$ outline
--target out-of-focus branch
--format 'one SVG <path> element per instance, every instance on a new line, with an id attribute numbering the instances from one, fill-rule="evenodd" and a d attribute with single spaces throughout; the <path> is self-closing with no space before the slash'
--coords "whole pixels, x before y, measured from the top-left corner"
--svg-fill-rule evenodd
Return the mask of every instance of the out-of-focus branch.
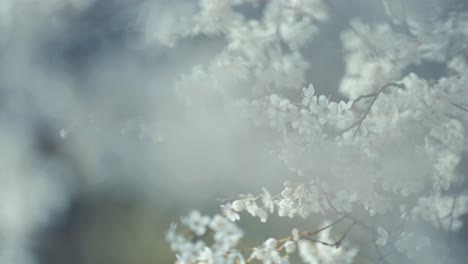
<path id="1" fill-rule="evenodd" d="M 468 112 L 468 108 L 459 104 L 455 103 L 451 103 L 451 104 L 461 110 Z"/>

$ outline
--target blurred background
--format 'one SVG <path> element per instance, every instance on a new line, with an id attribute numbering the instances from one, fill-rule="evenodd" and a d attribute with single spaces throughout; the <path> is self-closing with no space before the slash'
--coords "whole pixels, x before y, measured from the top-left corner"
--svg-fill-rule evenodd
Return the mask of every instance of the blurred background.
<path id="1" fill-rule="evenodd" d="M 0 0 L 0 263 L 28 264 L 33 263 L 49 264 L 62 263 L 80 264 L 109 263 L 173 263 L 174 258 L 163 238 L 170 224 L 195 207 L 206 213 L 218 213 L 219 199 L 230 198 L 239 193 L 258 192 L 263 184 L 275 189 L 276 182 L 269 179 L 286 179 L 289 175 L 286 167 L 260 147 L 263 136 L 242 127 L 233 127 L 214 116 L 213 127 L 206 127 L 186 116 L 174 92 L 174 82 L 194 65 L 209 62 L 223 46 L 223 39 L 196 37 L 175 41 L 178 32 L 190 25 L 179 24 L 177 18 L 192 16 L 197 10 L 197 0 Z M 314 44 L 303 53 L 314 58 L 306 81 L 313 81 L 319 93 L 340 96 L 336 90 L 344 70 L 339 35 L 353 16 L 370 20 L 390 20 L 381 1 L 354 1 L 335 1 L 336 12 Z M 416 12 L 421 21 L 445 14 L 445 9 L 421 9 L 429 4 L 413 0 L 414 7 L 402 12 L 395 0 L 391 5 L 395 20 L 404 21 L 407 12 Z M 255 234 L 249 243 L 254 244 L 276 233 L 274 218 L 272 226 L 251 228 L 257 221 L 245 220 L 245 228 Z M 452 8 L 453 1 L 445 1 L 440 7 Z M 438 68 L 420 70 L 437 75 Z M 259 15 L 258 11 L 250 10 L 253 16 Z"/>

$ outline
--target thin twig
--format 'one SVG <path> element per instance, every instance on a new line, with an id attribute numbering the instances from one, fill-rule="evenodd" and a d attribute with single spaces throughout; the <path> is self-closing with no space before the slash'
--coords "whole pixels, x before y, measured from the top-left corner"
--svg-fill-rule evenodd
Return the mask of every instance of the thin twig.
<path id="1" fill-rule="evenodd" d="M 448 230 L 449 232 L 452 231 L 453 225 L 454 216 L 453 215 L 455 209 L 456 203 L 458 196 L 456 192 L 454 192 L 453 197 L 452 205 L 451 206 L 451 210 L 449 214 L 450 218 L 449 223 L 449 230 Z"/>
<path id="2" fill-rule="evenodd" d="M 351 225 L 349 225 L 345 232 L 343 234 L 336 242 L 332 243 L 325 242 L 317 239 L 314 239 L 306 237 L 307 240 L 318 243 L 328 246 L 338 248 L 340 247 L 347 235 L 351 229 L 356 223 L 353 222 Z"/>
<path id="3" fill-rule="evenodd" d="M 358 219 L 354 216 L 346 212 L 338 211 L 329 198 L 327 194 L 321 187 L 318 183 L 317 185 L 318 189 L 319 189 L 332 210 L 338 215 L 340 215 L 346 218 L 350 219 L 356 224 L 362 227 L 374 235 L 376 235 L 378 234 L 376 230 L 372 227 L 367 224 L 361 220 Z"/>
<path id="4" fill-rule="evenodd" d="M 345 219 L 345 216 L 341 216 L 341 217 L 330 224 L 327 225 L 323 227 L 312 232 L 308 232 L 307 231 L 306 236 L 314 236 L 327 229 L 332 227 L 333 226 L 337 224 Z"/>
<path id="5" fill-rule="evenodd" d="M 460 109 L 461 110 L 468 112 L 468 108 L 465 107 L 456 103 L 451 103 L 452 105 Z"/>
<path id="6" fill-rule="evenodd" d="M 348 227 L 340 239 L 335 243 L 335 247 L 338 248 L 339 248 L 349 232 L 350 232 L 351 229 L 356 223 L 353 221 L 351 225 L 348 226 Z"/>
<path id="7" fill-rule="evenodd" d="M 362 95 L 357 98 L 353 100 L 353 104 L 363 99 L 369 98 L 373 98 L 372 99 L 370 103 L 364 112 L 359 119 L 350 125 L 350 126 L 339 132 L 336 134 L 340 135 L 354 128 L 356 128 L 354 135 L 355 136 L 360 129 L 364 120 L 366 119 L 370 112 L 374 104 L 377 100 L 379 96 L 386 88 L 391 87 L 396 87 L 400 89 L 405 89 L 405 85 L 399 83 L 391 82 L 386 84 L 379 89 L 375 92 L 366 95 Z"/>

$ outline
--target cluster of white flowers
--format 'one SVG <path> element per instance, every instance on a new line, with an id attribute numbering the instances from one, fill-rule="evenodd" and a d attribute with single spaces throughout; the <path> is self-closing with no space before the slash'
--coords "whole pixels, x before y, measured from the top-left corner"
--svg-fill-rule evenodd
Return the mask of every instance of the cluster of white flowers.
<path id="1" fill-rule="evenodd" d="M 236 10 L 237 6 L 244 4 L 258 4 L 263 1 L 229 1 L 201 0 L 200 5 L 200 12 L 194 18 L 194 27 L 192 35 L 222 35 L 226 42 L 225 47 L 208 67 L 195 67 L 191 74 L 184 77 L 178 85 L 181 95 L 190 101 L 194 93 L 193 88 L 195 83 L 204 82 L 205 91 L 196 91 L 204 93 L 209 92 L 217 94 L 231 94 L 243 87 L 250 87 L 245 93 L 252 93 L 256 94 L 284 88 L 294 89 L 306 83 L 306 72 L 309 65 L 304 59 L 300 49 L 312 39 L 318 33 L 317 24 L 326 20 L 327 16 L 325 5 L 319 0 L 289 1 L 267 1 L 261 15 L 256 19 L 248 19 Z"/>
<path id="2" fill-rule="evenodd" d="M 308 65 L 301 52 L 301 47 L 313 40 L 318 31 L 320 23 L 330 18 L 325 4 L 318 0 L 223 1 L 201 0 L 201 12 L 196 18 L 195 33 L 222 35 L 226 41 L 226 46 L 209 66 L 197 67 L 180 81 L 178 86 L 182 96 L 191 104 L 198 96 L 221 98 L 221 104 L 231 113 L 244 116 L 258 127 L 274 131 L 272 150 L 295 175 L 297 183 L 285 182 L 282 192 L 272 196 L 265 187 L 260 195 L 244 194 L 220 207 L 226 218 L 214 217 L 226 221 L 238 221 L 244 211 L 264 222 L 275 212 L 281 217 L 319 217 L 327 219 L 334 215 L 353 222 L 340 240 L 330 239 L 330 228 L 320 230 L 311 237 L 297 233 L 285 239 L 267 239 L 261 247 L 255 248 L 245 263 L 255 259 L 267 263 L 288 263 L 288 254 L 295 252 L 297 247 L 302 260 L 307 263 L 351 263 L 358 252 L 357 248 L 344 245 L 343 240 L 354 225 L 368 232 L 377 248 L 390 248 L 411 257 L 430 245 L 426 236 L 410 232 L 413 226 L 423 222 L 450 231 L 458 231 L 462 224 L 461 217 L 468 212 L 468 195 L 450 189 L 462 178 L 456 171 L 467 144 L 465 138 L 468 115 L 468 72 L 467 45 L 458 43 L 468 43 L 468 13 L 451 14 L 445 21 L 439 21 L 434 30 L 428 33 L 424 28 L 413 27 L 407 32 L 397 32 L 388 24 L 371 26 L 359 21 L 351 22 L 350 29 L 341 34 L 345 56 L 345 73 L 340 88 L 351 100 L 336 102 L 329 96 L 317 95 L 313 85 L 305 86 L 305 75 Z M 175 235 L 175 229 L 171 228 L 168 238 L 181 263 L 191 263 L 197 260 L 202 263 L 244 263 L 240 253 L 231 247 L 238 242 L 239 234 L 235 237 L 216 235 L 216 229 L 211 227 L 213 219 L 192 214 L 190 218 L 182 221 L 194 234 L 195 239 L 187 240 Z M 446 76 L 433 80 L 426 80 L 414 73 L 405 74 L 407 67 L 425 62 L 435 62 L 443 64 L 450 70 Z M 258 19 L 247 19 L 233 7 L 242 4 L 260 4 L 265 5 Z M 229 247 L 208 247 L 199 239 L 210 228 L 215 231 L 215 237 L 226 240 Z M 296 100 L 284 88 L 302 91 L 302 99 Z M 373 222 L 382 219 L 382 225 Z M 377 262 L 385 257 L 380 255 Z"/>
<path id="3" fill-rule="evenodd" d="M 468 22 L 468 14 L 456 12 L 451 14 L 445 21 L 438 21 L 429 27 L 410 27 L 411 35 L 396 32 L 387 24 L 381 24 L 372 27 L 358 20 L 351 23 L 350 30 L 344 32 L 341 37 L 346 55 L 346 70 L 339 90 L 354 98 L 369 92 L 385 83 L 399 78 L 403 70 L 411 65 L 420 64 L 424 61 L 446 64 L 462 70 L 466 62 L 459 61 L 466 51 L 468 38 L 465 26 Z"/>
<path id="4" fill-rule="evenodd" d="M 238 213 L 244 210 L 253 216 L 259 217 L 262 222 L 266 222 L 268 218 L 268 213 L 274 213 L 274 206 L 272 198 L 270 194 L 267 189 L 263 188 L 263 194 L 256 197 L 252 195 L 242 195 L 240 199 L 227 204 L 221 206 L 222 211 L 225 216 L 232 221 L 236 221 L 240 219 L 240 217 Z M 257 204 L 257 199 L 261 199 L 261 205 Z"/>
<path id="5" fill-rule="evenodd" d="M 190 240 L 187 236 L 181 235 L 176 233 L 176 226 L 174 223 L 167 233 L 166 238 L 170 243 L 172 249 L 177 255 L 178 264 L 205 263 L 245 263 L 242 255 L 234 249 L 240 239 L 244 233 L 235 225 L 227 219 L 219 215 L 213 217 L 203 216 L 197 211 L 193 211 L 186 217 L 182 219 L 182 223 L 187 227 L 190 232 Z M 210 246 L 205 243 L 203 239 L 209 236 L 214 242 Z"/>
<path id="6" fill-rule="evenodd" d="M 181 235 L 176 233 L 176 225 L 173 224 L 167 234 L 166 239 L 170 242 L 172 250 L 177 253 L 177 260 L 179 264 L 202 263 L 229 263 L 244 264 L 251 263 L 254 259 L 267 264 L 290 264 L 289 255 L 298 251 L 302 259 L 306 263 L 315 264 L 352 263 L 353 258 L 357 255 L 358 249 L 350 246 L 344 240 L 345 236 L 338 240 L 331 239 L 331 230 L 332 226 L 344 219 L 340 219 L 334 223 L 325 223 L 323 227 L 314 232 L 306 231 L 292 230 L 291 235 L 281 239 L 270 238 L 264 241 L 262 245 L 251 249 L 251 254 L 246 258 L 238 251 L 234 248 L 243 234 L 234 224 L 218 214 L 212 218 L 202 215 L 197 211 L 193 211 L 186 217 L 182 219 L 182 223 L 186 226 L 189 232 L 187 235 Z M 204 241 L 210 236 L 214 242 L 210 247 Z"/>
<path id="7" fill-rule="evenodd" d="M 338 244 L 330 238 L 330 226 L 325 226 L 321 232 L 314 234 L 307 232 L 301 232 L 297 229 L 293 229 L 291 235 L 283 239 L 279 239 L 270 238 L 265 241 L 261 247 L 254 248 L 252 253 L 248 260 L 259 260 L 264 263 L 281 264 L 289 264 L 289 254 L 298 251 L 301 258 L 305 263 L 314 264 L 351 263 L 358 252 L 358 248 L 353 248 L 344 243 L 338 247 L 334 244 Z M 313 238 L 315 234 L 318 238 Z"/>

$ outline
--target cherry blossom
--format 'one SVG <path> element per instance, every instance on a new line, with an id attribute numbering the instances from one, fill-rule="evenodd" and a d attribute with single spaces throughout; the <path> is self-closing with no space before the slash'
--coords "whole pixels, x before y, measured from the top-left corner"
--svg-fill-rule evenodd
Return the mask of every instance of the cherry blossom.
<path id="1" fill-rule="evenodd" d="M 412 21 L 407 30 L 396 30 L 394 25 L 382 21 L 370 24 L 362 20 L 350 19 L 349 27 L 340 34 L 344 58 L 344 73 L 338 88 L 347 98 L 339 102 L 332 96 L 318 93 L 316 87 L 308 82 L 306 74 L 310 66 L 302 49 L 319 37 L 322 24 L 333 18 L 330 4 L 320 0 L 218 1 L 201 0 L 199 14 L 195 16 L 193 34 L 217 35 L 225 39 L 225 45 L 211 62 L 196 67 L 181 78 L 177 86 L 185 104 L 198 106 L 212 97 L 235 120 L 239 116 L 255 130 L 271 133 L 269 152 L 277 157 L 292 174 L 280 190 L 258 188 L 258 193 L 239 195 L 221 205 L 222 216 L 206 217 L 194 212 L 181 221 L 196 236 L 191 239 L 176 234 L 172 225 L 166 237 L 179 260 L 189 263 L 248 263 L 255 260 L 265 263 L 289 263 L 289 254 L 298 254 L 304 263 L 352 263 L 356 256 L 367 257 L 358 247 L 368 245 L 351 239 L 356 234 L 369 237 L 377 258 L 370 259 L 376 263 L 388 258 L 399 264 L 402 257 L 423 261 L 423 252 L 431 252 L 429 232 L 420 231 L 421 227 L 456 233 L 463 225 L 462 216 L 468 213 L 468 196 L 455 188 L 463 179 L 457 169 L 467 148 L 465 127 L 468 120 L 468 71 L 467 48 L 468 36 L 468 13 L 460 12 L 436 19 L 431 30 L 417 23 L 415 18 L 392 19 L 400 24 Z M 235 249 L 243 234 L 237 225 L 245 213 L 258 219 L 260 223 L 267 223 L 273 214 L 280 218 L 320 219 L 326 223 L 322 226 L 303 231 L 295 229 L 285 238 L 268 238 L 259 246 L 251 248 L 250 255 Z M 431 81 L 407 69 L 427 62 L 442 64 L 448 71 Z M 261 16 L 247 19 L 234 7 L 241 4 L 254 5 L 261 4 Z M 212 232 L 214 245 L 207 245 L 203 236 Z M 209 115 L 200 110 L 193 110 L 190 114 Z M 392 13 L 386 0 L 387 14 Z M 381 252 L 396 251 L 386 256 Z M 208 112 L 214 109 L 201 107 Z"/>

